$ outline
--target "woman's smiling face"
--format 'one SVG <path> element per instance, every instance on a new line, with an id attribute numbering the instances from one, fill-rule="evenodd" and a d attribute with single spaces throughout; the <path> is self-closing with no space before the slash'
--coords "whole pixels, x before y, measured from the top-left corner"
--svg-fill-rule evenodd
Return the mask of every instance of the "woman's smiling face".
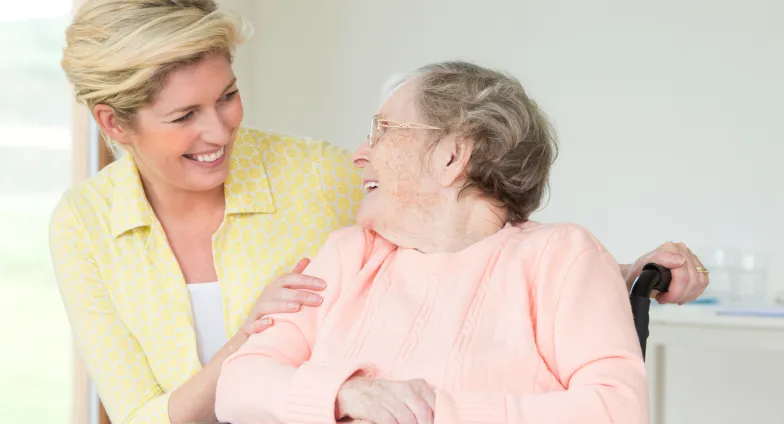
<path id="1" fill-rule="evenodd" d="M 409 237 L 424 233 L 423 228 L 433 221 L 432 208 L 444 194 L 443 188 L 428 165 L 428 154 L 433 142 L 433 130 L 424 128 L 397 128 L 383 127 L 371 148 L 370 142 L 363 143 L 354 154 L 354 164 L 363 169 L 363 182 L 366 188 L 366 194 L 357 213 L 357 223 L 364 228 L 373 230 L 385 237 L 395 234 L 404 234 Z M 418 84 L 415 78 L 400 85 L 383 103 L 376 115 L 378 119 L 427 125 L 417 108 Z"/>

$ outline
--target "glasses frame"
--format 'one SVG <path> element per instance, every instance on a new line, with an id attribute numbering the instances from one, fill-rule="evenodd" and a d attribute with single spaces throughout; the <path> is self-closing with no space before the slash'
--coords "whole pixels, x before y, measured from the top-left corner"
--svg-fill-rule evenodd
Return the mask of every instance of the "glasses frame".
<path id="1" fill-rule="evenodd" d="M 397 129 L 410 129 L 433 130 L 443 130 L 443 128 L 433 126 L 414 122 L 404 122 L 380 118 L 378 115 L 374 115 L 372 121 L 370 131 L 367 136 L 367 140 L 370 146 L 371 147 L 375 146 L 382 137 L 381 132 L 382 128 Z"/>

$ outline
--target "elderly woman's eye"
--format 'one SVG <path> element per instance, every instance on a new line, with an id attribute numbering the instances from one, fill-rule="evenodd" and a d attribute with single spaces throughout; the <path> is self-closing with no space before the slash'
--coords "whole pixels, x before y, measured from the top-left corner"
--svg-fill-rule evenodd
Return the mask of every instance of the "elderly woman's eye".
<path id="1" fill-rule="evenodd" d="M 237 94 L 239 90 L 237 89 L 236 89 L 232 91 L 228 93 L 227 93 L 223 96 L 223 100 L 230 100 Z"/>

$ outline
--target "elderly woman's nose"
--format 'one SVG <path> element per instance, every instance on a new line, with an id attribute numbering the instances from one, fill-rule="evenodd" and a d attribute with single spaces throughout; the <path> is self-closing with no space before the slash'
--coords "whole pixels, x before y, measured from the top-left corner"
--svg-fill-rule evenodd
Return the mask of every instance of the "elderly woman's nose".
<path id="1" fill-rule="evenodd" d="M 369 142 L 366 141 L 360 145 L 354 153 L 352 159 L 355 166 L 362 168 L 367 164 L 368 160 L 368 156 L 370 149 Z"/>

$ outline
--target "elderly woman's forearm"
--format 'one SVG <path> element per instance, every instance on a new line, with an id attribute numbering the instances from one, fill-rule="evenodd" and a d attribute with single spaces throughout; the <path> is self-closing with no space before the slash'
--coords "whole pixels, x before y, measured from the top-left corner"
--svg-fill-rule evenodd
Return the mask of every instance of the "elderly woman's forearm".
<path id="1" fill-rule="evenodd" d="M 239 424 L 263 422 L 328 422 L 335 420 L 335 401 L 338 391 L 345 381 L 358 372 L 364 370 L 366 366 L 349 362 L 337 364 L 315 363 L 307 362 L 310 352 L 305 340 L 300 337 L 291 323 L 278 322 L 262 337 L 253 338 L 237 353 L 225 361 L 218 380 L 215 402 L 217 420 Z"/>
<path id="2" fill-rule="evenodd" d="M 301 328 L 292 322 L 309 315 L 305 313 L 300 315 L 280 316 L 275 325 L 263 333 L 251 338 L 238 352 L 230 356 L 223 364 L 216 388 L 215 411 L 218 420 L 238 424 L 265 422 L 329 422 L 335 420 L 335 401 L 338 391 L 345 381 L 364 367 L 360 364 L 347 363 L 309 363 L 310 349 L 308 342 L 301 332 Z"/>
<path id="3" fill-rule="evenodd" d="M 339 389 L 347 379 L 362 367 L 351 364 L 337 365 L 306 363 L 298 367 L 283 363 L 278 359 L 266 358 L 253 356 L 235 358 L 223 370 L 219 380 L 215 405 L 217 419 L 235 424 L 255 423 L 267 420 L 286 422 L 328 422 L 335 419 L 335 400 Z"/>

